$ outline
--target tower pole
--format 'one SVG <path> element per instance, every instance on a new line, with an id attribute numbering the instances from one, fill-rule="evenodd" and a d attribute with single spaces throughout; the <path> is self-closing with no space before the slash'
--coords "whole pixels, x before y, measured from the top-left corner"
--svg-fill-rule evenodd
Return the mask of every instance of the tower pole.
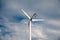
<path id="1" fill-rule="evenodd" d="M 30 20 L 30 24 L 29 27 L 30 25 L 29 33 L 29 37 L 30 39 L 28 40 L 31 40 L 31 22 Z"/>

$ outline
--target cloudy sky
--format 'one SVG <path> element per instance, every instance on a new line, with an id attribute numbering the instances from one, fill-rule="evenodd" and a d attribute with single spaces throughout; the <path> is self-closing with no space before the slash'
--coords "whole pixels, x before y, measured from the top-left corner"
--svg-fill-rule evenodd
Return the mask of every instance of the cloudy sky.
<path id="1" fill-rule="evenodd" d="M 28 19 L 21 10 L 22 9 L 23 9 L 27 12 L 30 17 L 31 15 L 32 17 L 33 13 L 37 13 L 36 19 L 37 18 L 41 18 L 45 20 L 41 22 L 32 22 L 32 40 L 60 40 L 60 0 L 0 0 L 0 40 L 29 40 L 29 28 L 27 24 L 28 23 Z"/>

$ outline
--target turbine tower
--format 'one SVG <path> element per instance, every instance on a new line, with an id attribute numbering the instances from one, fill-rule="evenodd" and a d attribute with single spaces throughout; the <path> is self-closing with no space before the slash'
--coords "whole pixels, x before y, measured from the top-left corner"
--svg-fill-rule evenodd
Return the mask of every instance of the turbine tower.
<path id="1" fill-rule="evenodd" d="M 28 24 L 30 35 L 29 33 L 29 37 L 30 39 L 28 40 L 31 40 L 31 22 L 34 21 L 44 21 L 44 19 L 33 19 L 33 18 L 36 14 L 35 12 L 32 16 L 31 18 L 23 9 L 20 10 L 27 16 L 29 20 Z"/>

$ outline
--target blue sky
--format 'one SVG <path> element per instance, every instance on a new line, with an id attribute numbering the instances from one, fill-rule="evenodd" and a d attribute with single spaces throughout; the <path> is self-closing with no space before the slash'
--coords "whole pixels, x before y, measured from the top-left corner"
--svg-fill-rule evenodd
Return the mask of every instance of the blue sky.
<path id="1" fill-rule="evenodd" d="M 28 19 L 21 10 L 22 9 L 23 9 L 27 12 L 29 16 L 33 16 L 31 15 L 36 12 L 37 13 L 37 17 L 35 18 L 42 18 L 45 20 L 42 22 L 33 22 L 32 25 L 32 40 L 58 40 L 60 37 L 60 0 L 0 0 L 0 34 L 1 38 L 0 39 L 3 40 L 28 40 L 29 38 L 29 32 L 27 24 Z"/>

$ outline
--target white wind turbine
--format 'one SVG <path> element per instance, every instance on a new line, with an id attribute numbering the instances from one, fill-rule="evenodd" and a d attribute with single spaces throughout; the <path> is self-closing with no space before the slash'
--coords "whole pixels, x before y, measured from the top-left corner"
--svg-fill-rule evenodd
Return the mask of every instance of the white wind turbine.
<path id="1" fill-rule="evenodd" d="M 32 16 L 31 18 L 23 9 L 20 10 L 27 16 L 29 20 L 28 25 L 30 27 L 29 32 L 30 32 L 30 36 L 29 34 L 30 38 L 29 36 L 30 40 L 31 40 L 31 22 L 34 21 L 45 21 L 42 19 L 33 19 L 33 18 L 36 14 L 35 12 Z"/>

